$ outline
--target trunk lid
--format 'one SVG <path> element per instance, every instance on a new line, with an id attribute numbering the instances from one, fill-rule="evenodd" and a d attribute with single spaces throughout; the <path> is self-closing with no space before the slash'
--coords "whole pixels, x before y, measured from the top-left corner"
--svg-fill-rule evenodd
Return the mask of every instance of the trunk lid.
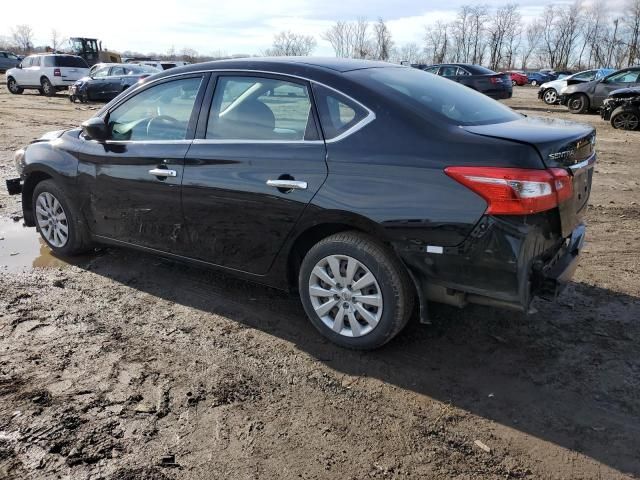
<path id="1" fill-rule="evenodd" d="M 595 129 L 590 126 L 569 121 L 554 119 L 524 117 L 519 120 L 496 125 L 469 126 L 463 127 L 466 131 L 479 135 L 513 141 L 519 143 L 530 145 L 537 149 L 545 166 L 549 168 L 563 168 L 571 173 L 573 186 L 573 197 L 567 200 L 559 205 L 562 231 L 563 236 L 568 236 L 582 219 L 590 193 L 594 166 L 596 157 L 595 152 Z"/>

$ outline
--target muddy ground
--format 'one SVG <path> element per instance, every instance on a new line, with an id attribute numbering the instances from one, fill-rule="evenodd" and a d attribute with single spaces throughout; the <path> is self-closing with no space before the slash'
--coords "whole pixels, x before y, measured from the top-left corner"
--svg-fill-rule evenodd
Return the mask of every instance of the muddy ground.
<path id="1" fill-rule="evenodd" d="M 528 114 L 576 119 L 597 126 L 599 159 L 588 216 L 588 244 L 573 283 L 556 303 L 535 302 L 538 313 L 525 316 L 478 306 L 464 310 L 432 306 L 433 326 L 411 323 L 405 332 L 381 350 L 365 353 L 343 350 L 323 340 L 308 322 L 298 301 L 283 293 L 129 251 L 111 248 L 68 262 L 51 257 L 32 231 L 21 228 L 19 198 L 0 195 L 0 478 L 145 479 L 268 479 L 455 478 L 459 479 L 556 478 L 614 479 L 640 477 L 640 133 L 616 131 L 595 115 L 570 116 L 560 107 L 546 107 L 536 99 L 535 88 L 521 87 L 507 104 Z M 51 99 L 32 94 L 12 96 L 0 85 L 0 177 L 13 176 L 12 151 L 46 131 L 73 126 L 92 115 L 94 106 L 72 105 L 64 95 Z"/>

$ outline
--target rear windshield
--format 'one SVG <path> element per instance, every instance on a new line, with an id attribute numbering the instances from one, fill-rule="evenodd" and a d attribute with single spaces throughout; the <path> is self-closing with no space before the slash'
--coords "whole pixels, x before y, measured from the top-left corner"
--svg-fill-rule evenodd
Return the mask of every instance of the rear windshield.
<path id="1" fill-rule="evenodd" d="M 392 97 L 398 102 L 410 108 L 419 114 L 431 120 L 436 119 L 450 124 L 463 126 L 480 125 L 509 122 L 520 119 L 520 115 L 498 102 L 486 96 L 467 87 L 447 79 L 417 69 L 406 67 L 396 68 L 371 68 L 352 71 L 347 74 L 376 92 L 388 98 Z"/>
<path id="2" fill-rule="evenodd" d="M 471 67 L 466 67 L 471 71 L 476 74 L 496 74 L 496 72 L 485 67 L 478 65 L 474 65 Z"/>
<path id="3" fill-rule="evenodd" d="M 85 60 L 80 57 L 72 56 L 57 56 L 53 57 L 48 57 L 48 59 L 54 59 L 54 66 L 59 67 L 89 68 Z M 48 60 L 49 63 L 52 60 Z"/>

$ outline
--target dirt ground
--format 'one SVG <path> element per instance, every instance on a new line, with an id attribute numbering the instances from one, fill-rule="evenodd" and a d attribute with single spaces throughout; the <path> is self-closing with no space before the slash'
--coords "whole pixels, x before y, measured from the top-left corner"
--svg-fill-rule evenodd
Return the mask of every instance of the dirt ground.
<path id="1" fill-rule="evenodd" d="M 51 257 L 32 229 L 21 228 L 19 199 L 0 190 L 0 478 L 68 479 L 294 479 L 431 478 L 482 479 L 506 478 L 595 479 L 640 478 L 640 132 L 615 131 L 596 115 L 571 116 L 561 107 L 547 107 L 537 100 L 535 88 L 519 87 L 507 104 L 527 114 L 568 118 L 597 126 L 599 157 L 588 216 L 588 243 L 575 278 L 557 303 L 536 302 L 537 313 L 526 316 L 478 306 L 463 310 L 433 305 L 431 327 L 412 322 L 405 332 L 381 350 L 365 353 L 343 350 L 323 340 L 306 319 L 299 301 L 286 294 L 138 253 L 112 248 L 68 262 Z M 32 94 L 12 96 L 0 85 L 0 178 L 14 176 L 11 152 L 46 131 L 74 126 L 92 115 L 97 106 L 72 105 L 63 94 L 51 99 Z"/>

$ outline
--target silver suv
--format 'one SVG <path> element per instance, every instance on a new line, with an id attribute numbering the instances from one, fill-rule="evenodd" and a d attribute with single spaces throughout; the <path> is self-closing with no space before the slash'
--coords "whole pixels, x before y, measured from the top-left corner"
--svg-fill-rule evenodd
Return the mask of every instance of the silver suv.
<path id="1" fill-rule="evenodd" d="M 79 79 L 88 75 L 89 68 L 85 60 L 78 56 L 57 54 L 46 54 L 42 55 L 32 55 L 25 58 L 18 66 L 7 71 L 7 89 L 14 94 L 21 94 L 26 89 L 37 89 L 42 95 L 53 96 L 60 90 L 65 90 Z"/>

